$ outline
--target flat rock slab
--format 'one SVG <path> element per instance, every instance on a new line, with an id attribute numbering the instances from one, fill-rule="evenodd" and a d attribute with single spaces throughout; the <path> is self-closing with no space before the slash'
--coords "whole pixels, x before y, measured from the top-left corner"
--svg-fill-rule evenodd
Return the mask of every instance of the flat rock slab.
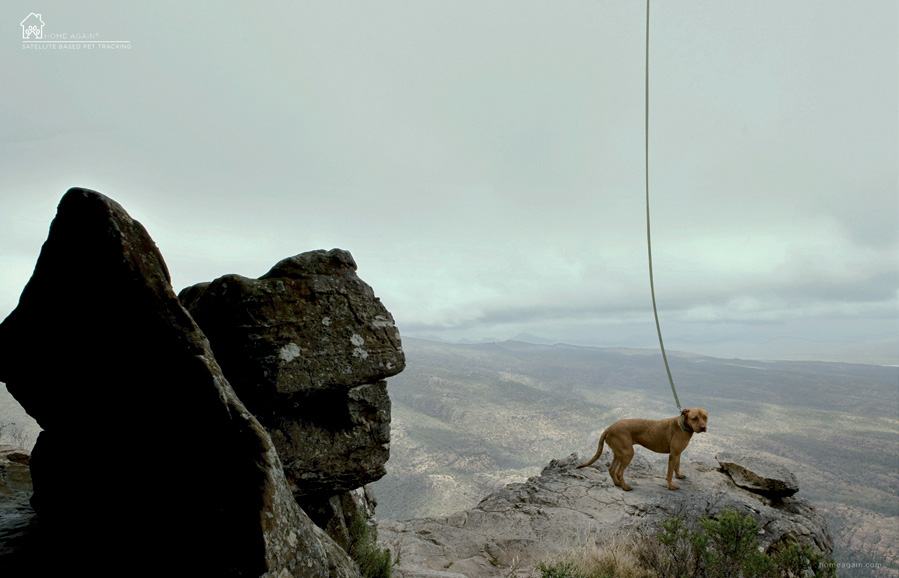
<path id="1" fill-rule="evenodd" d="M 399 553 L 401 562 L 397 574 L 401 576 L 428 576 L 427 572 L 448 572 L 470 577 L 532 576 L 536 563 L 595 541 L 600 542 L 624 529 L 656 529 L 667 517 L 678 516 L 691 520 L 714 515 L 726 508 L 753 514 L 762 529 L 761 544 L 767 548 L 786 539 L 795 539 L 828 554 L 833 548 L 824 517 L 802 499 L 794 498 L 773 501 L 735 485 L 731 478 L 712 464 L 695 462 L 684 465 L 685 480 L 679 480 L 680 491 L 667 490 L 663 465 L 652 465 L 643 455 L 637 453 L 625 476 L 634 489 L 626 493 L 612 484 L 608 473 L 609 455 L 605 456 L 592 467 L 576 469 L 581 460 L 574 454 L 565 459 L 552 461 L 541 474 L 522 483 L 510 484 L 488 496 L 475 507 L 446 517 L 379 522 L 379 534 L 382 544 Z"/>
<path id="2" fill-rule="evenodd" d="M 751 454 L 725 452 L 717 454 L 716 458 L 722 469 L 730 475 L 736 485 L 746 489 L 772 498 L 792 496 L 799 490 L 798 480 L 794 474 L 784 467 L 756 454 Z"/>

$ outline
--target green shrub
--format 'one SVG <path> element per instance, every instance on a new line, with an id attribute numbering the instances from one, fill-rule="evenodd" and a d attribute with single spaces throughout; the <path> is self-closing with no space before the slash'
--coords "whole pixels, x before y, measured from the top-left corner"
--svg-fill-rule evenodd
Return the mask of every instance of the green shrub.
<path id="1" fill-rule="evenodd" d="M 661 531 L 654 538 L 664 548 L 653 548 L 646 551 L 644 555 L 644 562 L 650 562 L 646 565 L 656 570 L 660 575 L 675 578 L 691 576 L 695 576 L 700 568 L 703 555 L 707 547 L 707 540 L 704 534 L 692 532 L 681 518 L 672 517 L 663 522 Z"/>
<path id="2" fill-rule="evenodd" d="M 392 573 L 392 562 L 390 550 L 378 548 L 376 530 L 368 525 L 362 518 L 355 518 L 349 529 L 350 541 L 351 545 L 349 551 L 350 557 L 358 564 L 362 576 L 366 578 L 390 578 Z"/>
<path id="3" fill-rule="evenodd" d="M 836 578 L 835 566 L 828 559 L 822 556 L 815 550 L 806 545 L 790 544 L 774 554 L 772 558 L 777 568 L 782 570 L 783 575 L 792 576 L 804 576 L 807 571 L 811 571 L 812 575 L 817 578 Z"/>
<path id="4" fill-rule="evenodd" d="M 664 522 L 661 531 L 654 537 L 663 547 L 663 552 L 644 558 L 660 576 L 679 578 L 690 576 L 698 578 L 788 578 L 804 576 L 811 572 L 815 577 L 828 578 L 834 575 L 832 566 L 812 548 L 793 544 L 785 546 L 771 556 L 761 550 L 758 540 L 759 526 L 755 519 L 750 515 L 728 509 L 720 512 L 716 518 L 701 518 L 697 528 L 689 528 L 681 518 L 672 518 Z"/>
<path id="5" fill-rule="evenodd" d="M 621 541 L 593 549 L 592 553 L 575 551 L 565 558 L 551 564 L 541 563 L 537 568 L 542 578 L 627 578 L 645 576 L 657 576 L 661 578 L 794 578 L 812 576 L 819 578 L 835 578 L 834 564 L 808 545 L 785 544 L 770 555 L 762 551 L 758 542 L 759 527 L 754 517 L 729 509 L 721 512 L 714 518 L 701 518 L 695 526 L 688 525 L 683 518 L 673 517 L 665 520 L 659 530 L 650 534 L 640 534 L 623 548 Z"/>
<path id="6" fill-rule="evenodd" d="M 702 561 L 708 578 L 727 578 L 738 576 L 763 578 L 765 574 L 756 574 L 756 572 L 767 572 L 768 566 L 760 559 L 767 557 L 758 550 L 758 524 L 751 515 L 742 515 L 734 510 L 724 510 L 717 519 L 705 518 L 700 520 L 706 548 L 702 552 Z"/>
<path id="7" fill-rule="evenodd" d="M 586 578 L 572 561 L 561 561 L 550 564 L 542 563 L 537 566 L 537 570 L 540 572 L 541 578 Z"/>

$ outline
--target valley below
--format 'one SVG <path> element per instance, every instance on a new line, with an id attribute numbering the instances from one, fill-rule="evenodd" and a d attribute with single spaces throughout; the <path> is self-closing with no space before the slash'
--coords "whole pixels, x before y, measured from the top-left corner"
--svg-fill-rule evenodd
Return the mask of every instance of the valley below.
<path id="1" fill-rule="evenodd" d="M 446 515 L 473 506 L 494 489 L 538 474 L 548 461 L 577 452 L 583 459 L 593 454 L 602 429 L 623 417 L 665 418 L 675 414 L 661 358 L 656 350 L 612 349 L 513 342 L 459 344 L 404 338 L 408 368 L 389 382 L 393 404 L 392 445 L 387 476 L 373 484 L 380 518 L 399 519 Z M 735 450 L 759 452 L 791 469 L 799 479 L 802 494 L 827 516 L 835 544 L 835 560 L 843 565 L 839 575 L 866 576 L 899 576 L 899 368 L 839 363 L 724 359 L 674 352 L 669 356 L 683 404 L 710 409 L 709 433 L 694 435 L 684 461 L 711 462 L 717 452 Z M 663 474 L 667 457 L 638 448 Z"/>

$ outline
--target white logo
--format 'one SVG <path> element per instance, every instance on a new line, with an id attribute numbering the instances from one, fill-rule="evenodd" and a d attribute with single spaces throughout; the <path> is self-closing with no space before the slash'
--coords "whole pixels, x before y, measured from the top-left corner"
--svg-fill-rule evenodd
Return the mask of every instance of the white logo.
<path id="1" fill-rule="evenodd" d="M 45 23 L 41 13 L 30 12 L 20 23 L 22 34 L 22 49 L 34 52 L 71 51 L 79 50 L 87 52 L 97 50 L 128 50 L 132 48 L 130 40 L 106 40 L 97 32 L 82 32 L 66 30 L 54 30 L 52 26 L 45 30 Z"/>
<path id="2" fill-rule="evenodd" d="M 22 29 L 22 39 L 27 40 L 31 39 L 35 40 L 39 40 L 43 38 L 43 28 L 45 24 L 42 19 L 42 14 L 31 12 L 26 18 L 21 21 L 20 25 Z"/>

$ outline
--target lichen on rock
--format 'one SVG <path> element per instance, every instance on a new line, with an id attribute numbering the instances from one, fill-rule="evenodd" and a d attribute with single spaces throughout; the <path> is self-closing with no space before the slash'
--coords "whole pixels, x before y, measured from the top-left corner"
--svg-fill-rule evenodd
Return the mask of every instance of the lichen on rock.
<path id="1" fill-rule="evenodd" d="M 398 330 L 391 315 L 366 283 L 357 276 L 355 261 L 347 250 L 310 251 L 282 260 L 258 280 L 231 274 L 181 291 L 180 298 L 207 335 L 227 377 L 245 403 L 268 430 L 276 446 L 295 497 L 337 541 L 346 544 L 348 519 L 357 516 L 350 495 L 384 475 L 390 447 L 390 403 L 385 379 L 402 371 L 406 364 Z"/>

